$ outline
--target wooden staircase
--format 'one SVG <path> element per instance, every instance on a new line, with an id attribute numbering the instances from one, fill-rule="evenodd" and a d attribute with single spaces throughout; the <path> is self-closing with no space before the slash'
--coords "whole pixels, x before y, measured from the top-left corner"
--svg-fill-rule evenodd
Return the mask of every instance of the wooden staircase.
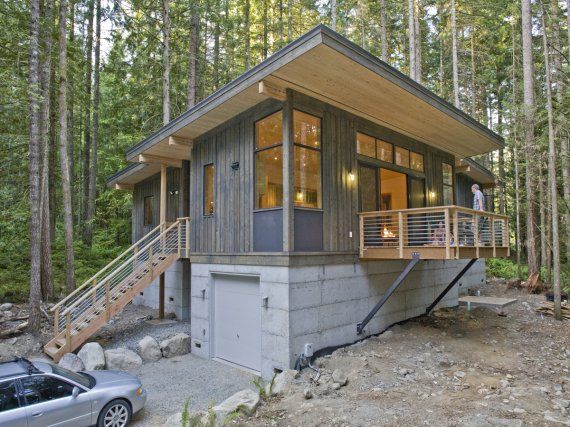
<path id="1" fill-rule="evenodd" d="M 57 362 L 64 354 L 75 350 L 130 302 L 140 292 L 148 286 L 183 254 L 188 252 L 189 232 L 189 218 L 182 218 L 170 225 L 162 224 L 151 231 L 51 309 L 54 313 L 54 337 L 44 346 L 44 352 Z"/>

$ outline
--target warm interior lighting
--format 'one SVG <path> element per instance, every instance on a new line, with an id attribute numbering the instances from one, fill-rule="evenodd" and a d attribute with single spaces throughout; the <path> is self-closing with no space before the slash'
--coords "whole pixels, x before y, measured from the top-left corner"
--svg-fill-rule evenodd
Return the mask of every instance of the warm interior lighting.
<path id="1" fill-rule="evenodd" d="M 296 194 L 296 201 L 301 202 L 304 200 L 303 192 L 302 191 L 298 191 Z"/>
<path id="2" fill-rule="evenodd" d="M 395 234 L 388 229 L 387 228 L 385 225 L 383 229 L 382 236 L 385 238 L 394 238 L 395 236 Z"/>

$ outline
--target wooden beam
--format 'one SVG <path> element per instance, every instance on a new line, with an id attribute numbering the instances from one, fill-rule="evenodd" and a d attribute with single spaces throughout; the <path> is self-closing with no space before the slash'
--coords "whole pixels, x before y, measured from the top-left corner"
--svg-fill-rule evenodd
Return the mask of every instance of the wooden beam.
<path id="1" fill-rule="evenodd" d="M 263 80 L 258 83 L 258 87 L 259 93 L 272 98 L 282 101 L 286 101 L 286 94 L 285 89 Z"/>
<path id="2" fill-rule="evenodd" d="M 159 156 L 148 154 L 139 154 L 139 162 L 141 163 L 158 164 L 172 167 L 181 168 L 182 166 L 182 160 L 180 159 L 170 158 Z"/>
<path id="3" fill-rule="evenodd" d="M 128 184 L 120 183 L 116 183 L 114 188 L 117 190 L 133 191 L 134 189 L 134 184 Z"/>
<path id="4" fill-rule="evenodd" d="M 175 146 L 186 147 L 191 148 L 193 144 L 193 140 L 185 138 L 174 136 L 170 136 L 168 140 L 169 147 L 170 146 Z"/>

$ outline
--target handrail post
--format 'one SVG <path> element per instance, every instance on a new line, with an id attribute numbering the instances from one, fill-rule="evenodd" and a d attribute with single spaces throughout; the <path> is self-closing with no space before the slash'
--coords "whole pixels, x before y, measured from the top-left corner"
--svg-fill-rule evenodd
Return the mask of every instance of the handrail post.
<path id="1" fill-rule="evenodd" d="M 451 258 L 450 237 L 450 215 L 449 208 L 444 209 L 445 229 L 445 243 L 446 259 L 450 259 Z"/>
<path id="2" fill-rule="evenodd" d="M 106 321 L 109 322 L 110 318 L 110 290 L 109 281 L 105 281 L 105 313 Z"/>
<path id="3" fill-rule="evenodd" d="M 185 219 L 186 225 L 186 230 L 185 228 L 186 238 L 186 257 L 189 258 L 190 246 L 190 222 L 189 218 L 187 218 Z"/>
<path id="4" fill-rule="evenodd" d="M 133 266 L 133 272 L 136 268 L 138 263 L 138 244 L 135 244 L 134 248 L 133 249 L 134 253 Z"/>
<path id="5" fill-rule="evenodd" d="M 504 228 L 503 233 L 506 234 L 506 237 L 504 237 L 503 244 L 507 243 L 506 244 L 507 248 L 507 257 L 510 257 L 510 238 L 509 227 L 508 218 L 504 219 Z"/>
<path id="6" fill-rule="evenodd" d="M 453 232 L 455 247 L 456 247 L 455 252 L 455 258 L 459 260 L 459 237 L 458 210 L 454 208 L 453 221 Z"/>
<path id="7" fill-rule="evenodd" d="M 401 211 L 399 212 L 398 213 L 398 217 L 399 237 L 399 257 L 402 258 L 404 257 L 404 223 L 403 212 Z"/>
<path id="8" fill-rule="evenodd" d="M 54 335 L 56 338 L 58 334 L 59 336 L 59 317 L 60 307 L 56 307 L 54 315 Z"/>
<path id="9" fill-rule="evenodd" d="M 182 228 L 180 222 L 177 228 L 178 228 L 178 242 L 177 247 L 178 255 L 181 256 L 181 252 L 182 236 Z"/>
<path id="10" fill-rule="evenodd" d="M 149 256 L 148 258 L 150 275 L 152 278 L 153 274 L 153 259 L 152 261 L 153 253 L 152 246 L 153 245 L 149 246 Z"/>
<path id="11" fill-rule="evenodd" d="M 364 218 L 361 214 L 359 217 L 359 246 L 360 256 L 363 257 L 364 253 L 364 240 L 365 242 L 364 235 Z"/>
<path id="12" fill-rule="evenodd" d="M 69 310 L 66 314 L 66 348 L 67 352 L 71 352 L 71 313 Z"/>

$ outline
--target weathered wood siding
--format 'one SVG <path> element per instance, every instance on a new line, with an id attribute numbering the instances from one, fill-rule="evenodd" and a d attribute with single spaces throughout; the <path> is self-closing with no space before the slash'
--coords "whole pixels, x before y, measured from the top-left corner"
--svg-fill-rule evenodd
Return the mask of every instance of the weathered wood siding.
<path id="1" fill-rule="evenodd" d="M 160 216 L 159 212 L 160 206 L 160 172 L 135 185 L 133 195 L 132 224 L 132 234 L 133 242 L 139 239 L 159 224 Z M 173 222 L 179 217 L 180 181 L 181 176 L 180 169 L 174 168 L 168 168 L 167 173 L 167 222 Z M 144 227 L 144 199 L 149 196 L 153 196 L 153 224 Z"/>

